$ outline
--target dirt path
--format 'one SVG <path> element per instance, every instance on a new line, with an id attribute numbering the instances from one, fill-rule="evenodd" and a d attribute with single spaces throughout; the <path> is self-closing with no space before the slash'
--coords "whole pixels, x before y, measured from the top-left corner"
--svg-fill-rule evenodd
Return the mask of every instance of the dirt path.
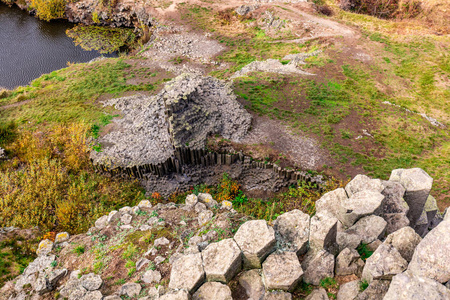
<path id="1" fill-rule="evenodd" d="M 30 98 L 29 100 L 21 101 L 22 102 L 17 102 L 12 104 L 1 106 L 0 105 L 0 110 L 3 110 L 11 108 L 18 107 L 25 104 L 30 102 L 31 100 Z"/>

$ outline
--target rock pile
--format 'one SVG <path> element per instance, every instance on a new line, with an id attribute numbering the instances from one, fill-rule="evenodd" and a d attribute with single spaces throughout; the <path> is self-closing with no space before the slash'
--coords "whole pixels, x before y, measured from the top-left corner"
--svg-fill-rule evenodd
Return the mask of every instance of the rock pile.
<path id="1" fill-rule="evenodd" d="M 178 207 L 173 204 L 163 205 L 158 204 L 159 210 L 147 201 L 141 202 L 137 208 L 126 207 L 100 218 L 90 232 L 106 233 L 114 228 L 118 230 L 150 230 L 167 222 L 152 215 L 166 211 L 175 216 L 189 212 L 192 219 L 183 219 L 179 222 L 199 230 L 181 233 L 180 238 L 189 236 L 186 242 L 177 247 L 174 240 L 163 237 L 154 240 L 153 246 L 135 263 L 141 280 L 139 284 L 131 280 L 112 292 L 101 285 L 106 280 L 101 276 L 89 273 L 79 276 L 74 270 L 67 281 L 58 287 L 58 283 L 69 271 L 64 268 L 56 268 L 55 245 L 49 241 L 42 241 L 38 250 L 39 257 L 16 280 L 15 288 L 16 294 L 9 299 L 21 299 L 25 290 L 33 295 L 44 294 L 57 287 L 61 295 L 70 299 L 101 299 L 106 290 L 111 295 L 102 299 L 116 299 L 120 296 L 154 299 L 265 299 L 291 299 L 301 281 L 317 287 L 306 299 L 328 299 L 326 290 L 318 286 L 327 278 L 334 277 L 343 281 L 336 297 L 343 300 L 360 299 L 450 299 L 450 218 L 437 212 L 430 213 L 429 199 L 432 179 L 421 169 L 404 170 L 394 170 L 389 181 L 383 181 L 358 175 L 346 186 L 323 195 L 316 203 L 316 215 L 311 217 L 298 210 L 287 212 L 277 217 L 272 226 L 264 220 L 243 220 L 239 227 L 225 235 L 217 236 L 219 232 L 230 226 L 229 219 L 220 219 L 217 209 L 221 208 L 222 215 L 237 216 L 229 202 L 218 203 L 209 194 L 189 195 L 184 205 Z M 59 234 L 55 242 L 62 247 L 70 248 L 67 234 Z M 223 227 L 219 230 L 207 232 L 206 227 L 212 222 Z M 429 224 L 425 230 L 419 225 L 424 211 Z M 141 211 L 153 212 L 149 218 L 140 219 Z M 393 222 L 390 214 L 397 214 L 397 219 L 408 220 L 402 223 Z M 164 251 L 171 248 L 176 249 L 168 259 Z M 374 254 L 361 253 L 371 248 Z M 145 270 L 145 265 L 158 266 Z M 166 263 L 172 267 L 165 268 Z"/>

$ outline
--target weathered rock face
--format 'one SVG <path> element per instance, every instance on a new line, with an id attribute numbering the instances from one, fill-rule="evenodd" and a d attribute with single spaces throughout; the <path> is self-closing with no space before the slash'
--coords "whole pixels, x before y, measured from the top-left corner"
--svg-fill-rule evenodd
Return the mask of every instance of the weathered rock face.
<path id="1" fill-rule="evenodd" d="M 348 282 L 340 286 L 337 296 L 336 300 L 354 300 L 358 295 L 360 291 L 360 281 L 358 280 L 353 280 L 355 281 Z"/>
<path id="2" fill-rule="evenodd" d="M 410 227 L 404 227 L 394 232 L 387 236 L 385 243 L 390 244 L 395 247 L 406 261 L 410 262 L 412 258 L 415 249 L 417 245 L 421 242 L 422 238 Z"/>
<path id="3" fill-rule="evenodd" d="M 253 269 L 253 270 L 246 271 L 242 273 L 242 274 L 239 278 L 239 284 L 243 287 L 245 291 L 247 296 L 251 299 L 260 299 L 264 296 L 265 292 L 265 288 L 260 274 L 260 270 Z"/>
<path id="4" fill-rule="evenodd" d="M 450 299 L 450 289 L 448 289 L 443 285 L 432 279 L 412 274 L 409 270 L 393 277 L 392 281 L 386 294 L 383 300 L 398 300 L 421 299 L 434 299 L 439 300 Z"/>
<path id="5" fill-rule="evenodd" d="M 375 191 L 365 190 L 364 191 L 358 192 L 354 194 L 348 199 L 344 200 L 341 205 L 341 217 L 340 221 L 342 222 L 344 226 L 349 227 L 353 225 L 356 221 L 363 217 L 371 215 L 379 215 L 381 212 L 382 204 L 385 197 L 380 193 Z"/>
<path id="6" fill-rule="evenodd" d="M 382 237 L 383 239 L 387 223 L 382 217 L 372 215 L 363 218 L 358 221 L 351 227 L 345 233 L 352 233 L 358 235 L 361 239 L 362 243 L 368 244 Z"/>
<path id="7" fill-rule="evenodd" d="M 364 175 L 357 175 L 346 185 L 345 190 L 348 196 L 349 197 L 350 197 L 359 192 L 367 190 L 379 192 L 382 192 L 384 188 L 380 179 L 372 179 Z"/>
<path id="8" fill-rule="evenodd" d="M 228 286 L 218 282 L 208 282 L 203 284 L 193 296 L 193 300 L 206 300 L 213 299 L 228 300 L 232 300 L 231 290 Z"/>
<path id="9" fill-rule="evenodd" d="M 337 189 L 329 192 L 323 195 L 320 199 L 316 201 L 316 209 L 317 213 L 326 214 L 324 213 L 330 214 L 336 218 L 340 219 L 340 215 L 341 211 L 340 212 L 341 203 L 348 198 L 346 191 L 342 187 Z"/>
<path id="10" fill-rule="evenodd" d="M 203 263 L 207 281 L 218 281 L 223 283 L 227 283 L 241 270 L 242 262 L 242 256 L 241 251 L 236 243 L 233 239 L 226 239 L 219 242 L 210 244 L 202 253 Z"/>
<path id="11" fill-rule="evenodd" d="M 383 299 L 384 296 L 388 290 L 390 282 L 391 281 L 385 280 L 373 280 L 369 285 L 364 291 L 360 293 L 356 296 L 355 300 L 370 300 Z"/>
<path id="12" fill-rule="evenodd" d="M 336 260 L 335 275 L 348 275 L 355 274 L 359 275 L 361 273 L 364 266 L 364 262 L 362 261 L 358 252 L 353 249 L 346 248 L 337 256 Z"/>
<path id="13" fill-rule="evenodd" d="M 204 268 L 203 267 L 201 253 L 191 254 L 183 256 L 176 260 L 173 264 L 170 279 L 169 288 L 174 289 L 185 289 L 190 292 L 195 290 L 203 283 L 205 276 Z"/>
<path id="14" fill-rule="evenodd" d="M 303 274 L 303 270 L 295 253 L 291 252 L 283 252 L 279 253 L 273 253 L 268 257 L 263 264 L 263 276 L 265 285 L 268 290 L 278 289 L 282 290 L 291 291 L 294 289 L 301 278 Z"/>
<path id="15" fill-rule="evenodd" d="M 320 289 L 313 290 L 311 294 L 306 297 L 305 300 L 327 300 L 329 299 L 326 291 L 324 288 L 318 288 Z"/>
<path id="16" fill-rule="evenodd" d="M 319 285 L 321 280 L 327 277 L 334 277 L 334 273 L 335 261 L 334 256 L 325 250 L 320 250 L 317 254 L 313 256 L 313 258 L 307 261 L 302 263 L 302 266 L 304 270 L 304 274 L 303 281 L 307 283 L 315 285 Z"/>
<path id="17" fill-rule="evenodd" d="M 431 278 L 441 283 L 445 283 L 450 280 L 450 220 L 445 220 L 425 236 L 421 242 L 417 245 L 408 268 L 414 275 Z"/>
<path id="18" fill-rule="evenodd" d="M 111 169 L 115 167 L 128 167 L 144 165 L 156 165 L 162 163 L 175 156 L 174 148 L 188 147 L 194 149 L 200 149 L 204 148 L 207 136 L 213 134 L 219 134 L 228 139 L 237 141 L 245 135 L 251 125 L 251 115 L 237 102 L 230 86 L 224 82 L 214 78 L 190 74 L 184 74 L 177 77 L 167 84 L 163 90 L 155 96 L 151 97 L 140 95 L 109 100 L 104 105 L 113 105 L 124 114 L 123 118 L 114 121 L 116 129 L 98 140 L 102 147 L 102 152 L 91 151 L 91 157 L 95 164 L 106 166 Z"/>
<path id="19" fill-rule="evenodd" d="M 297 209 L 283 214 L 276 219 L 274 223 L 274 227 L 276 235 L 277 242 L 279 248 L 294 252 L 298 255 L 302 255 L 306 252 L 309 236 L 310 219 L 309 215 L 308 215 Z"/>
<path id="20" fill-rule="evenodd" d="M 311 220 L 310 229 L 310 233 L 309 240 L 310 248 L 314 250 L 320 250 L 324 249 L 333 252 L 335 251 L 336 240 L 337 228 L 338 219 L 335 218 L 326 214 L 316 214 Z"/>

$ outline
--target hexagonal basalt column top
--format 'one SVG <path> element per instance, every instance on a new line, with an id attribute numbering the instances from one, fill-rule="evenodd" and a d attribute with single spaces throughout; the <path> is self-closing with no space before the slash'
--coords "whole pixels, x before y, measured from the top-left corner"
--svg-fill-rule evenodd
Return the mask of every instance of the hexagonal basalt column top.
<path id="1" fill-rule="evenodd" d="M 267 257 L 263 264 L 263 273 L 265 285 L 267 290 L 279 289 L 287 291 L 292 291 L 296 286 L 299 281 L 302 278 L 303 272 L 297 256 L 294 252 L 283 252 L 279 253 L 274 253 Z"/>
<path id="2" fill-rule="evenodd" d="M 372 214 L 379 215 L 382 211 L 382 204 L 385 197 L 379 192 L 367 190 L 367 191 L 356 192 L 353 196 L 345 200 L 341 203 L 342 209 L 340 220 L 344 226 L 349 227 L 353 225 L 357 221 L 361 218 Z"/>
<path id="3" fill-rule="evenodd" d="M 200 253 L 185 255 L 175 261 L 172 267 L 169 286 L 170 289 L 184 289 L 190 292 L 190 293 L 194 291 L 203 283 L 205 278 L 205 274 L 202 262 L 202 257 Z"/>
<path id="4" fill-rule="evenodd" d="M 229 282 L 240 270 L 242 266 L 242 254 L 240 249 L 234 240 L 230 238 L 208 245 L 206 249 L 202 253 L 203 263 L 207 281 L 217 281 L 225 283 Z"/>
<path id="5" fill-rule="evenodd" d="M 234 239 L 242 251 L 244 260 L 244 268 L 261 268 L 261 263 L 272 251 L 275 245 L 275 234 L 273 228 L 269 226 L 265 220 L 253 220 L 245 223 L 240 227 L 234 237 Z"/>

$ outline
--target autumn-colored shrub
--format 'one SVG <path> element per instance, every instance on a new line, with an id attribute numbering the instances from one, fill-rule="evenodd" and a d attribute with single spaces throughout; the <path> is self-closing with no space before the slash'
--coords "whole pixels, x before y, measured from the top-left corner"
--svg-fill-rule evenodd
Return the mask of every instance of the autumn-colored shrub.
<path id="1" fill-rule="evenodd" d="M 66 1 L 64 0 L 31 0 L 30 8 L 34 9 L 36 12 L 36 16 L 41 19 L 47 21 L 54 19 L 59 19 L 64 17 Z"/>
<path id="2" fill-rule="evenodd" d="M 238 196 L 240 190 L 240 186 L 237 182 L 237 181 L 231 179 L 229 175 L 225 173 L 222 179 L 217 188 L 217 190 L 214 196 L 216 201 L 220 202 L 225 200 L 229 201 L 233 201 L 234 200 L 236 196 Z"/>
<path id="3" fill-rule="evenodd" d="M 399 18 L 412 17 L 416 16 L 420 13 L 421 9 L 421 0 L 340 0 L 342 9 L 351 10 L 355 12 L 360 13 L 372 15 L 381 18 L 392 18 L 396 17 Z"/>

